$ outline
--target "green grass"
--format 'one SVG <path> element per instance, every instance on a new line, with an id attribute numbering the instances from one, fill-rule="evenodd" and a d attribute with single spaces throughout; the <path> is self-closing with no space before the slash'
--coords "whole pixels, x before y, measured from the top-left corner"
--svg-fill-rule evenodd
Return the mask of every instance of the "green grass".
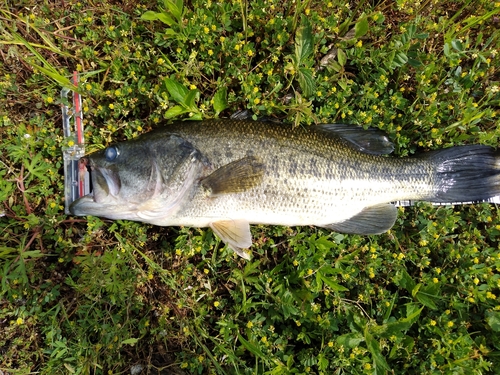
<path id="1" fill-rule="evenodd" d="M 423 203 L 401 210 L 396 224 L 390 232 L 379 236 L 342 235 L 311 227 L 296 228 L 253 226 L 253 260 L 239 259 L 207 229 L 155 227 L 131 222 L 64 216 L 62 162 L 63 138 L 58 94 L 74 69 L 80 71 L 88 151 L 92 151 L 118 140 L 130 139 L 171 119 L 225 117 L 241 109 L 303 126 L 319 122 L 345 122 L 377 127 L 389 133 L 399 156 L 461 144 L 499 145 L 500 2 L 486 1 L 354 1 L 286 1 L 271 0 L 214 2 L 169 0 L 155 4 L 144 0 L 91 2 L 87 1 L 43 2 L 25 0 L 14 6 L 4 0 L 0 8 L 0 214 L 0 370 L 12 374 L 127 374 L 142 368 L 142 374 L 377 374 L 385 373 L 470 374 L 498 373 L 500 359 L 500 220 L 498 206 L 485 204 L 455 207 L 434 207 Z"/>

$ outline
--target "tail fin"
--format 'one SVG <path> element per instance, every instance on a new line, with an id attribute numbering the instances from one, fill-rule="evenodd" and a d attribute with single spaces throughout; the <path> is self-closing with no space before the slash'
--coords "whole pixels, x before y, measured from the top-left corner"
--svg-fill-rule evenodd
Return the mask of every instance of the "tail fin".
<path id="1" fill-rule="evenodd" d="M 495 150 L 491 147 L 479 145 L 471 145 L 469 146 L 459 146 L 437 151 L 430 152 L 427 155 L 436 166 L 436 178 L 437 190 L 435 195 L 430 200 L 431 202 L 448 203 L 470 201 L 482 201 L 500 195 L 500 152 Z"/>

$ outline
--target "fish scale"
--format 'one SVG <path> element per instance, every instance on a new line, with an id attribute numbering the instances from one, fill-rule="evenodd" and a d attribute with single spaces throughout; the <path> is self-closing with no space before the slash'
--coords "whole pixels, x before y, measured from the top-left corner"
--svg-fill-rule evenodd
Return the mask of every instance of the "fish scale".
<path id="1" fill-rule="evenodd" d="M 259 217 L 262 224 L 309 225 L 328 224 L 351 217 L 357 206 L 359 211 L 366 206 L 398 200 L 411 195 L 413 200 L 426 197 L 426 190 L 422 190 L 422 184 L 429 190 L 432 175 L 429 163 L 416 163 L 411 159 L 397 159 L 365 154 L 354 149 L 340 138 L 329 137 L 300 128 L 296 129 L 279 124 L 244 121 L 221 123 L 214 120 L 215 126 L 208 122 L 187 125 L 182 123 L 169 127 L 172 131 L 190 142 L 212 161 L 215 168 L 247 155 L 250 150 L 265 162 L 266 168 L 262 184 L 247 192 L 217 200 L 207 200 L 202 192 L 183 210 L 182 217 L 170 218 L 177 221 L 184 220 L 183 225 L 200 225 L 203 217 L 221 216 L 236 219 L 242 217 Z M 211 151 L 220 147 L 231 151 L 232 159 L 226 158 L 219 151 L 217 156 Z M 406 176 L 410 177 L 398 184 L 395 176 Z M 308 166 L 313 160 L 316 168 Z M 339 215 L 339 211 L 348 210 L 345 214 Z M 268 220 L 262 218 L 262 214 L 268 215 Z M 303 217 L 293 217 L 301 212 Z M 221 143 L 223 136 L 228 140 Z M 307 206 L 307 216 L 303 213 Z M 189 223 L 190 218 L 197 218 Z"/>

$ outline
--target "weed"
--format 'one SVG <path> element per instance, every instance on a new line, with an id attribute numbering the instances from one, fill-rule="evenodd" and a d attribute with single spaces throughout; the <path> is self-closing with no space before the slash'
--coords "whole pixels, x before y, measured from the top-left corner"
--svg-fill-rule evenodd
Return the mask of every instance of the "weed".
<path id="1" fill-rule="evenodd" d="M 401 209 L 394 229 L 380 236 L 343 235 L 315 228 L 252 227 L 254 259 L 248 262 L 235 257 L 208 229 L 155 227 L 134 222 L 71 218 L 64 215 L 59 94 L 62 85 L 69 87 L 70 71 L 80 71 L 86 136 L 89 152 L 115 141 L 132 138 L 171 119 L 226 117 L 240 109 L 251 109 L 254 114 L 304 126 L 317 122 L 346 122 L 384 129 L 395 143 L 397 155 L 404 156 L 428 149 L 475 143 L 497 146 L 499 138 L 499 3 L 487 1 L 415 1 L 375 2 L 305 1 L 287 2 L 272 0 L 210 2 L 167 0 L 154 4 L 137 0 L 118 5 L 114 1 L 43 3 L 28 0 L 0 10 L 0 139 L 0 328 L 0 372 L 55 374 L 108 374 L 129 372 L 186 374 L 381 373 L 479 374 L 496 371 L 500 344 L 500 223 L 498 207 L 486 204 L 438 208 L 424 203 Z"/>

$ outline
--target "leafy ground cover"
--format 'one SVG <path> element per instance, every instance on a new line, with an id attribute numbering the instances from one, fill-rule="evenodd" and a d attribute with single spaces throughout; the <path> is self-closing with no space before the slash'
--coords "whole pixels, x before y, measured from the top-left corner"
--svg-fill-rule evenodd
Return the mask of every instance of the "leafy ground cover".
<path id="1" fill-rule="evenodd" d="M 65 146 L 62 135 L 59 93 L 75 69 L 80 72 L 88 151 L 99 149 L 116 140 L 130 139 L 173 118 L 224 118 L 240 109 L 303 126 L 318 122 L 345 122 L 377 127 L 387 132 L 396 145 L 396 155 L 406 156 L 424 150 L 475 143 L 497 146 L 500 134 L 499 111 L 499 1 L 293 1 L 270 0 L 217 2 L 169 0 L 157 3 L 140 0 L 43 2 L 28 0 L 5 2 L 0 7 L 0 284 L 0 372 L 11 374 L 375 374 L 388 373 L 468 374 L 498 373 L 500 358 L 500 222 L 498 206 L 486 204 L 438 208 L 423 203 L 400 210 L 398 221 L 390 232 L 377 236 L 348 236 L 317 229 L 254 226 L 253 260 L 240 260 L 206 229 L 156 227 L 132 222 L 76 218 L 64 215 L 61 147 Z"/>

